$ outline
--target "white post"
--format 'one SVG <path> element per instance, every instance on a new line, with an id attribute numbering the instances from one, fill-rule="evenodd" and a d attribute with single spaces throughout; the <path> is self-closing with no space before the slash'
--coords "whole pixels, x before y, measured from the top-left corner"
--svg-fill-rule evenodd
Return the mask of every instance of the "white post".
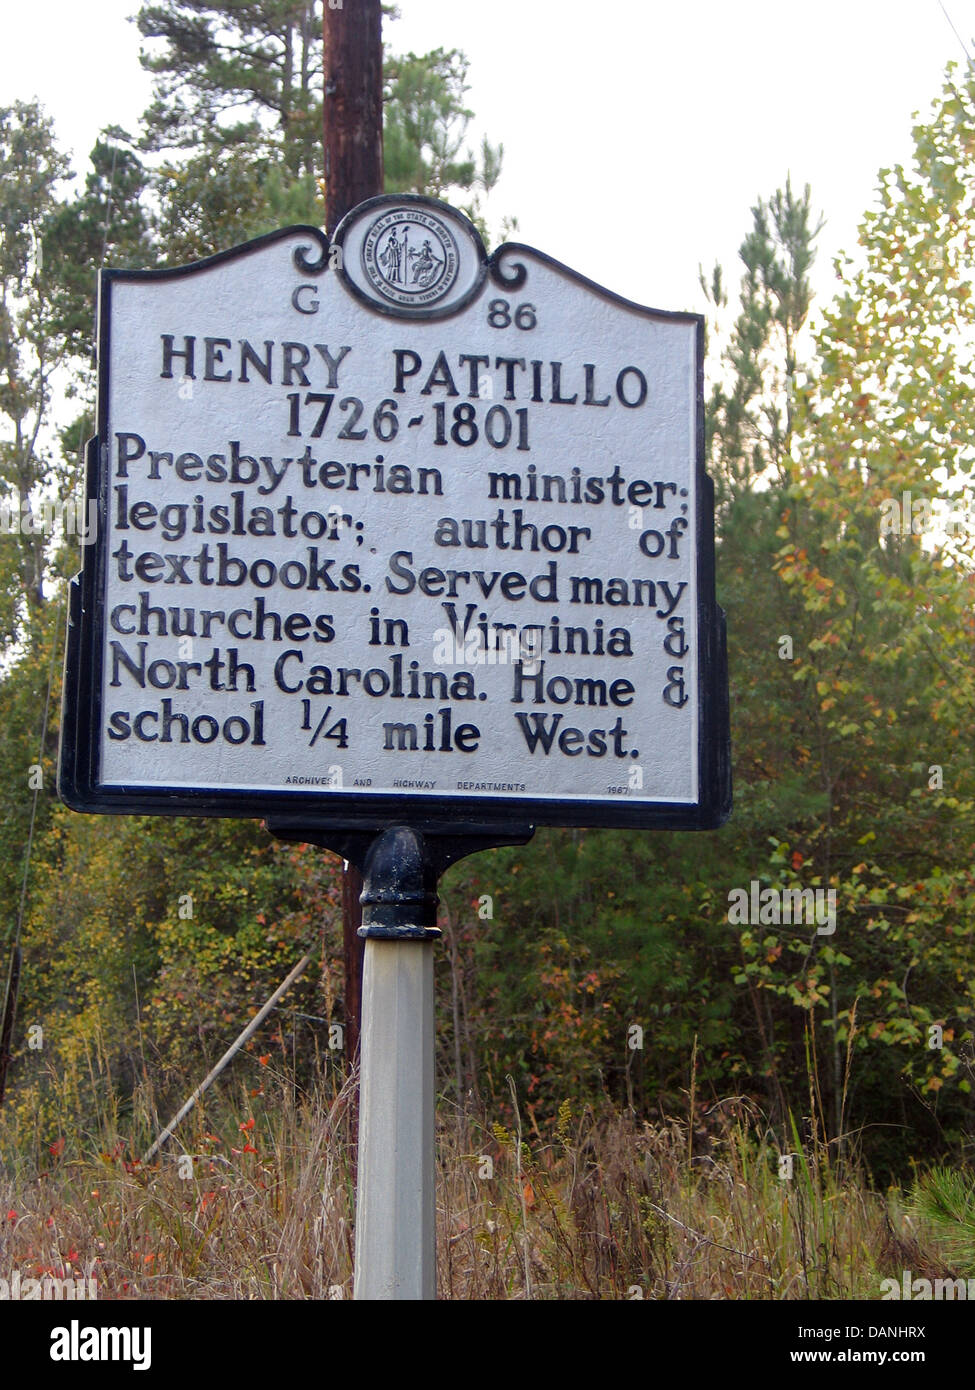
<path id="1" fill-rule="evenodd" d="M 354 1298 L 358 1300 L 427 1300 L 436 1298 L 434 1084 L 434 1013 L 433 940 L 371 938 L 366 939 L 363 971 Z"/>

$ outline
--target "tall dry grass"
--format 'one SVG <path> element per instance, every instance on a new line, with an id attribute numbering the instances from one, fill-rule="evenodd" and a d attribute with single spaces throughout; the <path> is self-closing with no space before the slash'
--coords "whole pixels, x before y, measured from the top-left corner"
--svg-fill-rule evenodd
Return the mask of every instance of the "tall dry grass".
<path id="1" fill-rule="evenodd" d="M 652 1122 L 611 1110 L 574 1115 L 566 1103 L 547 1134 L 531 1119 L 525 1127 L 515 1088 L 505 1123 L 462 1114 L 442 1100 L 438 1112 L 438 1295 L 445 1299 L 801 1299 L 878 1298 L 880 1280 L 910 1267 L 914 1274 L 952 1275 L 923 1221 L 900 1194 L 872 1192 L 850 1157 L 839 1166 L 809 1128 L 792 1136 L 792 1176 L 782 1177 L 782 1144 L 749 1101 L 735 1097 L 694 1112 L 695 1122 L 677 1116 Z M 335 1070 L 314 1095 L 297 1096 L 291 1077 L 269 1068 L 261 1097 L 233 1082 L 220 1083 L 148 1168 L 138 1161 L 160 1124 L 148 1086 L 124 1112 L 104 1101 L 94 1131 L 45 1143 L 27 1126 L 0 1117 L 0 1277 L 97 1277 L 100 1299 L 320 1299 L 352 1296 L 355 1166 L 353 1087 Z"/>

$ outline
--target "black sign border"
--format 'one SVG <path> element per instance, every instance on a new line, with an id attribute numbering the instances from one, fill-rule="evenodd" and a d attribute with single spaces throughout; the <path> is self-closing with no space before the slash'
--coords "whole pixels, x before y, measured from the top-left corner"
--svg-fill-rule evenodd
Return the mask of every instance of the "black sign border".
<path id="1" fill-rule="evenodd" d="M 98 433 L 88 444 L 85 503 L 97 505 L 99 521 L 94 544 L 85 547 L 82 571 L 70 581 L 57 794 L 70 809 L 85 813 L 270 819 L 319 831 L 374 831 L 405 820 L 419 829 L 460 834 L 471 824 L 504 829 L 514 824 L 672 830 L 715 829 L 727 820 L 732 807 L 730 733 L 725 618 L 716 601 L 712 480 L 706 472 L 704 441 L 704 317 L 697 314 L 656 310 L 627 300 L 536 249 L 521 243 L 505 243 L 487 258 L 475 291 L 481 290 L 487 277 L 509 291 L 524 285 L 528 274 L 524 261 L 501 264 L 514 257 L 538 260 L 611 303 L 651 318 L 695 324 L 696 351 L 697 611 L 698 661 L 698 802 L 692 805 L 667 802 L 553 799 L 522 796 L 481 798 L 456 794 L 375 794 L 364 796 L 350 792 L 187 789 L 183 787 L 106 786 L 98 781 L 98 730 L 101 726 L 101 664 L 105 640 L 104 592 L 107 557 L 103 519 L 108 515 L 110 472 L 106 439 L 112 286 L 116 284 L 182 278 L 284 239 L 307 235 L 320 252 L 314 259 L 300 246 L 292 254 L 296 271 L 309 277 L 328 273 L 330 242 L 320 229 L 299 225 L 284 228 L 194 263 L 155 270 L 103 270 L 99 276 Z M 348 223 L 366 207 L 421 201 L 440 211 L 446 206 L 435 200 L 387 195 L 360 205 L 347 216 Z M 437 318 L 461 313 L 476 295 L 471 293 Z M 357 294 L 363 306 L 380 315 L 388 311 Z"/>

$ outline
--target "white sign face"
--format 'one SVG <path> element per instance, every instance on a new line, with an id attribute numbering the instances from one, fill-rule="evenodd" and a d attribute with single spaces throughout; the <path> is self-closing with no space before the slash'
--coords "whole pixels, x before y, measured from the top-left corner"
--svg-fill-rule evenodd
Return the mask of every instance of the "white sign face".
<path id="1" fill-rule="evenodd" d="M 714 605 L 711 494 L 701 463 L 701 319 L 631 306 L 528 247 L 503 247 L 489 260 L 467 219 L 431 199 L 372 199 L 347 217 L 330 248 L 311 228 L 292 228 L 175 272 L 108 272 L 102 280 L 99 431 L 88 488 L 99 505 L 99 533 L 74 597 L 61 792 L 78 809 L 240 814 L 303 813 L 325 822 L 391 812 L 542 820 L 557 823 L 715 825 L 728 813 L 727 743 L 721 615 Z"/>

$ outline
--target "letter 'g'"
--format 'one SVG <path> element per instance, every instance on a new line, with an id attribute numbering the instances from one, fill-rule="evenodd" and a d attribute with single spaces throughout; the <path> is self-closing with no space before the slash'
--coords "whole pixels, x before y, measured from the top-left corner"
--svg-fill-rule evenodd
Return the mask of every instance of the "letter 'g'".
<path id="1" fill-rule="evenodd" d="M 319 311 L 320 303 L 317 297 L 308 303 L 303 303 L 301 298 L 303 291 L 311 291 L 313 295 L 318 287 L 311 283 L 305 283 L 296 287 L 291 298 L 292 306 L 299 312 L 306 314 L 314 314 Z"/>

